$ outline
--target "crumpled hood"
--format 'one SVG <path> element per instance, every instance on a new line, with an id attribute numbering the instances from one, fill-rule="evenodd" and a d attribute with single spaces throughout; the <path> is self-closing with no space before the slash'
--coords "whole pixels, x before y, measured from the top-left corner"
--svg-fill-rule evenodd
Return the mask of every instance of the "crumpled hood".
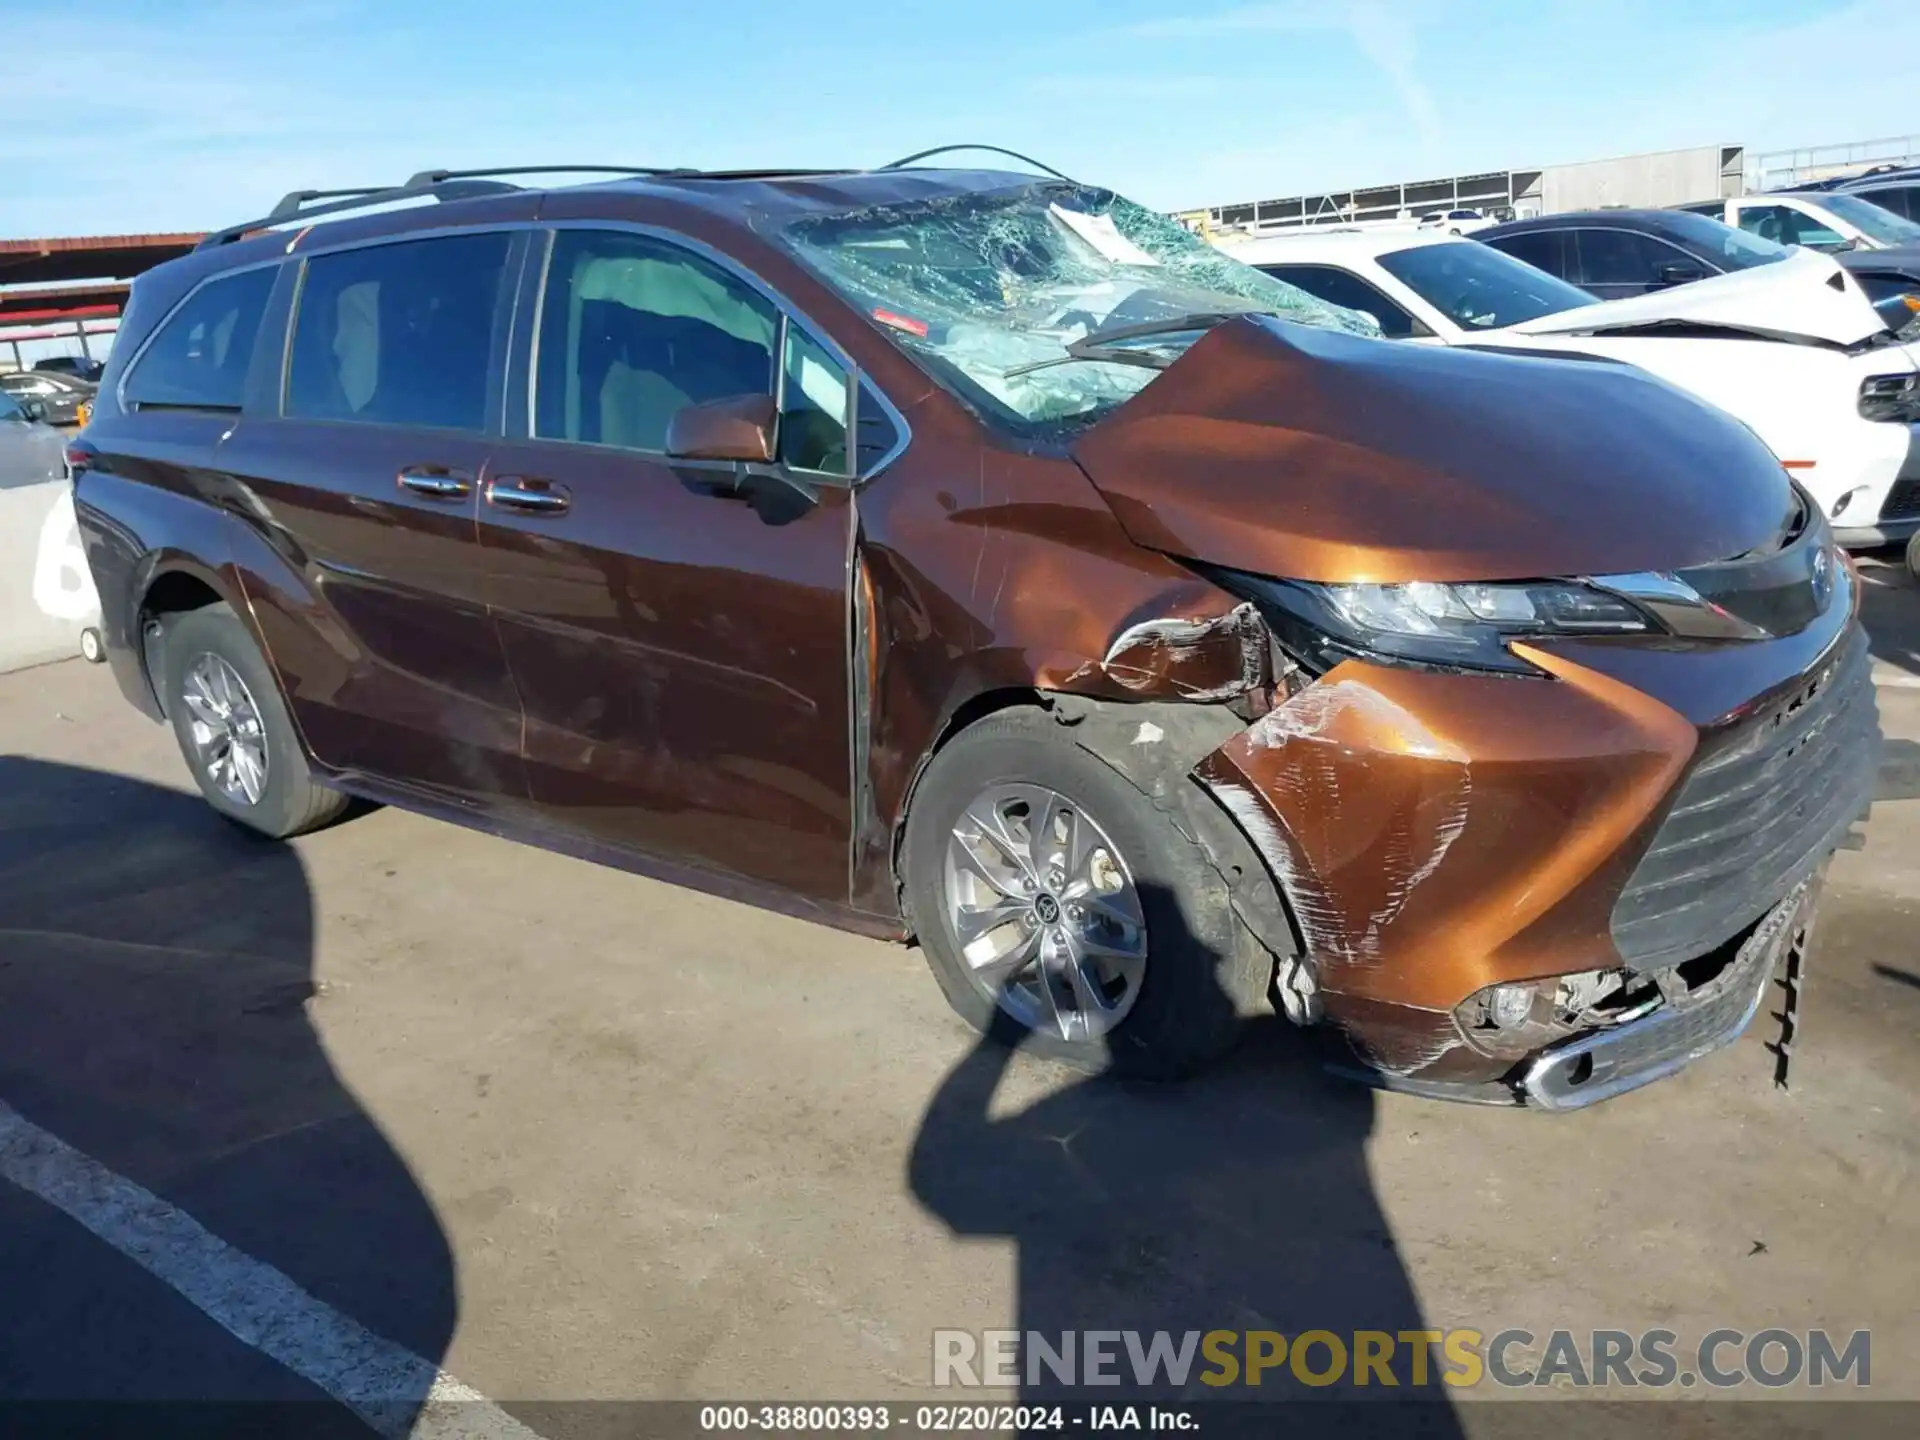
<path id="1" fill-rule="evenodd" d="M 1581 307 L 1472 337 L 1477 344 L 1503 335 L 1589 334 L 1672 321 L 1731 327 L 1788 339 L 1815 340 L 1841 346 L 1853 346 L 1886 328 L 1866 297 L 1832 257 L 1801 248 L 1785 260 L 1719 275 L 1639 296 Z"/>
<path id="2" fill-rule="evenodd" d="M 1077 439 L 1072 452 L 1133 540 L 1166 553 L 1263 574 L 1316 581 L 1492 580 L 1672 569 L 1724 559 L 1762 544 L 1775 533 L 1788 507 L 1789 481 L 1769 450 L 1739 422 L 1638 369 L 1602 360 L 1426 346 L 1359 337 L 1258 317 L 1219 324 L 1143 390 Z"/>

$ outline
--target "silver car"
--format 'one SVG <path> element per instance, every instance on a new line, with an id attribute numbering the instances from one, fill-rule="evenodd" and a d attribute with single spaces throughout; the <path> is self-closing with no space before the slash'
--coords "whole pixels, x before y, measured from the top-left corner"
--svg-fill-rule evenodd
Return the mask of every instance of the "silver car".
<path id="1" fill-rule="evenodd" d="M 67 375 L 33 372 L 0 373 L 0 392 L 8 393 L 18 402 L 38 401 L 45 409 L 44 422 L 54 426 L 78 426 L 84 422 L 83 409 L 94 400 L 98 387 L 91 382 Z"/>
<path id="2" fill-rule="evenodd" d="M 63 434 L 43 423 L 44 411 L 33 399 L 23 402 L 0 390 L 0 490 L 62 478 L 67 474 Z"/>

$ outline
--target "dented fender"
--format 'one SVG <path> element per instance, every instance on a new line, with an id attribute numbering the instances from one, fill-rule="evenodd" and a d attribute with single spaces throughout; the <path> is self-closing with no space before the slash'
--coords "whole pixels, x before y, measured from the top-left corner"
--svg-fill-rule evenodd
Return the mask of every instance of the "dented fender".
<path id="1" fill-rule="evenodd" d="M 1150 617 L 1129 623 L 1115 635 L 1094 670 L 1107 680 L 1138 696 L 1199 702 L 1228 699 L 1261 688 L 1267 683 L 1269 644 L 1266 627 L 1252 604 L 1243 602 L 1226 609 L 1218 609 L 1213 592 L 1198 613 L 1183 613 L 1183 607 L 1166 607 Z"/>

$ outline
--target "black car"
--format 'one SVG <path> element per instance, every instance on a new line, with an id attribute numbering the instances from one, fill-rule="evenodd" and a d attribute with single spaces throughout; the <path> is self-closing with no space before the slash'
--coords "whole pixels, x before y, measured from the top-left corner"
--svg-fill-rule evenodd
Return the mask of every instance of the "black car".
<path id="1" fill-rule="evenodd" d="M 62 355 L 45 358 L 36 362 L 32 368 L 36 372 L 67 375 L 84 380 L 97 383 L 105 368 L 105 361 L 82 356 Z"/>
<path id="2" fill-rule="evenodd" d="M 1479 230 L 1475 238 L 1604 299 L 1626 298 L 1715 275 L 1777 262 L 1792 254 L 1792 247 L 1691 210 L 1607 210 L 1562 213 Z M 1898 331 L 1915 321 L 1920 293 L 1920 265 L 1897 251 L 1846 250 L 1832 257 L 1853 275 L 1890 328 Z"/>
<path id="3" fill-rule="evenodd" d="M 1920 166 L 1885 164 L 1861 173 L 1797 185 L 1793 188 L 1804 191 L 1838 191 L 1857 195 L 1905 219 L 1920 222 Z"/>
<path id="4" fill-rule="evenodd" d="M 19 401 L 36 400 L 44 412 L 45 423 L 54 425 L 78 425 L 84 422 L 83 408 L 91 403 L 99 387 L 93 383 L 55 372 L 29 372 L 0 373 L 0 390 Z"/>
<path id="5" fill-rule="evenodd" d="M 1845 193 L 1858 195 L 1906 219 L 1920 222 L 1920 171 L 1910 170 L 1899 174 L 1864 179 L 1841 187 Z"/>

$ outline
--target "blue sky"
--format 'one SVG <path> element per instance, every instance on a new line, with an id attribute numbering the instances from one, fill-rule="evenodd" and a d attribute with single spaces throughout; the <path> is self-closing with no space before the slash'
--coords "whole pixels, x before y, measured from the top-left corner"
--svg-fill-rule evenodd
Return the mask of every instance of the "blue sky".
<path id="1" fill-rule="evenodd" d="M 198 229 L 259 213 L 286 189 L 396 180 L 421 167 L 566 160 L 713 166 L 875 163 L 944 140 L 996 141 L 1165 209 L 1715 142 L 1768 149 L 1920 132 L 1920 6 L 1895 0 L 1531 0 L 1331 0 L 1237 4 L 1203 0 L 734 0 L 701 6 L 629 0 L 85 0 L 0 0 L 0 33 L 11 58 L 4 90 L 13 122 L 0 137 L 0 236 Z"/>

